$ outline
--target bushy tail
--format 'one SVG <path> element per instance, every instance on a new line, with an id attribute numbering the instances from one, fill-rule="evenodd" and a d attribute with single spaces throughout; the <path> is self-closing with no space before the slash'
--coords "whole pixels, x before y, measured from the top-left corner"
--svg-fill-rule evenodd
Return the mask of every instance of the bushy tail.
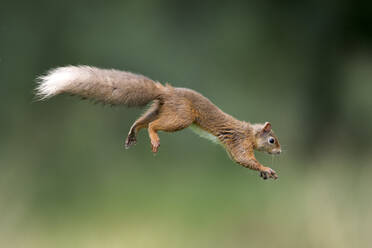
<path id="1" fill-rule="evenodd" d="M 110 69 L 100 69 L 95 67 L 85 66 L 68 66 L 61 67 L 51 70 L 45 75 L 38 78 L 38 85 L 36 89 L 36 95 L 42 100 L 49 98 L 56 95 L 65 93 L 80 96 L 84 98 L 91 99 L 109 104 L 123 104 L 129 106 L 142 106 L 157 98 L 162 93 L 163 87 L 160 83 L 157 83 L 146 77 L 128 72 Z"/>

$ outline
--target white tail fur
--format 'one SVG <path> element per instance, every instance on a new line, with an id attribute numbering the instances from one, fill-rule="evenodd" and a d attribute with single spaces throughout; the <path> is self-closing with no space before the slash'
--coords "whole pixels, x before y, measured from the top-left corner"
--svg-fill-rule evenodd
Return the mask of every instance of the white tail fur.
<path id="1" fill-rule="evenodd" d="M 59 94 L 63 92 L 63 89 L 68 88 L 73 82 L 82 77 L 84 77 L 84 68 L 80 67 L 70 66 L 65 67 L 61 67 L 51 70 L 45 75 L 38 77 L 38 86 L 36 89 L 36 95 L 40 97 L 43 100 Z"/>

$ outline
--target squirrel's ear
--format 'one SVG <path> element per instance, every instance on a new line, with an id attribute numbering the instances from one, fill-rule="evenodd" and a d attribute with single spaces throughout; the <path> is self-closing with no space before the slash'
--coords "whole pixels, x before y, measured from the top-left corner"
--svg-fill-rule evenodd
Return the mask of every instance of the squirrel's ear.
<path id="1" fill-rule="evenodd" d="M 266 122 L 264 125 L 263 129 L 261 130 L 264 132 L 270 132 L 271 130 L 271 126 L 270 122 Z"/>

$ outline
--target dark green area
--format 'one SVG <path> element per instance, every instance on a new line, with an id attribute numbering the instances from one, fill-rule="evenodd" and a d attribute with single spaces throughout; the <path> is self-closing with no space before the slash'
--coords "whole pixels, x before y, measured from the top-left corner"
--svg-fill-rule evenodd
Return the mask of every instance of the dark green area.
<path id="1" fill-rule="evenodd" d="M 0 7 L 0 215 L 0 247 L 339 247 L 365 247 L 369 245 L 372 219 L 371 175 L 372 121 L 372 6 L 361 1 L 251 1 L 247 2 L 185 1 L 16 1 L 3 0 Z M 196 90 L 209 98 L 224 111 L 240 119 L 252 122 L 270 121 L 286 152 L 279 157 L 257 154 L 260 161 L 278 172 L 279 181 L 262 181 L 257 174 L 232 163 L 222 148 L 201 139 L 188 130 L 172 134 L 160 133 L 161 147 L 157 156 L 152 155 L 146 132 L 140 133 L 137 146 L 124 151 L 124 141 L 131 124 L 143 110 L 97 105 L 68 96 L 59 96 L 47 102 L 34 102 L 35 78 L 53 67 L 82 64 L 127 70 L 145 75 L 157 81 Z"/>

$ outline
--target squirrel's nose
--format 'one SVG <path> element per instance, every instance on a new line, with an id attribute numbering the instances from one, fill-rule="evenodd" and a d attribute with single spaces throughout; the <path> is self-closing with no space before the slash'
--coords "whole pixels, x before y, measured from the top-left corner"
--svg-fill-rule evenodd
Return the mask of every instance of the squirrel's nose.
<path id="1" fill-rule="evenodd" d="M 277 154 L 280 154 L 281 153 L 281 149 L 280 148 L 277 152 Z"/>

